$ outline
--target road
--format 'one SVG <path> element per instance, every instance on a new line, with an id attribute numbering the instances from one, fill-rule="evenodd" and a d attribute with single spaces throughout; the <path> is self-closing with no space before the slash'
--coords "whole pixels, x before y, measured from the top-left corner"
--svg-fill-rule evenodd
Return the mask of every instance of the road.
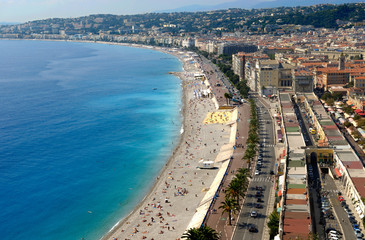
<path id="1" fill-rule="evenodd" d="M 308 176 L 309 189 L 309 193 L 311 204 L 311 210 L 312 224 L 314 224 L 315 230 L 318 234 L 320 239 L 325 239 L 325 229 L 329 228 L 333 228 L 344 234 L 343 239 L 356 239 L 352 226 L 348 218 L 346 213 L 340 204 L 337 198 L 337 194 L 338 190 L 333 178 L 332 178 L 327 174 L 320 172 L 318 166 L 316 159 L 313 159 L 309 165 L 313 168 L 313 177 Z M 314 141 L 313 137 L 309 132 L 309 124 L 301 108 L 295 103 L 294 107 L 297 118 L 301 126 L 302 132 L 307 146 L 313 146 Z M 334 214 L 334 220 L 323 216 L 321 209 L 321 198 L 325 194 L 331 203 L 331 209 Z M 328 195 L 323 193 L 328 192 Z M 322 182 L 319 180 L 323 179 Z"/>
<path id="2" fill-rule="evenodd" d="M 337 217 L 337 221 L 332 223 L 333 224 L 327 223 L 327 227 L 335 228 L 341 231 L 344 235 L 344 239 L 350 240 L 352 239 L 356 239 L 356 238 L 352 225 L 349 220 L 347 213 L 345 212 L 338 199 L 338 193 L 337 195 L 338 190 L 333 178 L 326 174 L 325 177 L 324 183 L 323 185 L 324 191 L 328 192 L 327 198 L 328 197 L 331 203 L 333 211 L 335 212 L 335 216 Z M 347 203 L 351 204 L 350 202 Z"/>
<path id="3" fill-rule="evenodd" d="M 269 204 L 269 200 L 270 192 L 273 188 L 274 177 L 270 173 L 274 166 L 275 161 L 274 144 L 275 144 L 274 140 L 273 123 L 267 108 L 260 102 L 256 101 L 257 105 L 260 109 L 258 113 L 260 124 L 260 147 L 263 151 L 262 164 L 261 170 L 259 175 L 254 175 L 250 183 L 244 204 L 239 215 L 236 228 L 233 237 L 234 240 L 248 239 L 262 239 L 265 220 L 271 213 L 267 213 L 267 209 Z M 258 197 L 255 195 L 259 192 L 255 187 L 262 187 L 262 192 L 261 201 L 262 208 L 256 208 L 254 204 L 258 203 Z M 259 231 L 255 233 L 249 231 L 248 227 L 253 224 Z M 258 217 L 251 217 L 250 213 L 254 210 L 258 212 Z"/>

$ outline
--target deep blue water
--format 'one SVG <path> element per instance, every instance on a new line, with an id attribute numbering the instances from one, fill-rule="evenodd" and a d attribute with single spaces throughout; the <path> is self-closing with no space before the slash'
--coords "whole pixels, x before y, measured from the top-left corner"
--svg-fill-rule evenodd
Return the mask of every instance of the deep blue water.
<path id="1" fill-rule="evenodd" d="M 91 43 L 48 42 L 36 41 L 0 41 L 0 223 L 0 239 L 55 240 L 82 239 L 99 239 L 119 220 L 131 211 L 147 192 L 162 167 L 166 162 L 179 136 L 181 99 L 180 80 L 167 72 L 181 70 L 181 63 L 175 58 L 157 51 Z"/>

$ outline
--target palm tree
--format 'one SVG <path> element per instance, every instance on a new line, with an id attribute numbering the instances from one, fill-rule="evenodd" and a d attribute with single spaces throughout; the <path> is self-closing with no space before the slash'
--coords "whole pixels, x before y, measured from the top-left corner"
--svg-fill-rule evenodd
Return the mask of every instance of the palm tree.
<path id="1" fill-rule="evenodd" d="M 238 207 L 239 205 L 240 207 L 239 202 L 239 198 L 245 196 L 245 189 L 242 183 L 239 178 L 234 178 L 230 183 L 228 186 L 228 188 L 226 190 L 226 194 L 231 197 L 235 199 L 236 199 Z"/>
<path id="2" fill-rule="evenodd" d="M 229 225 L 232 225 L 231 220 L 231 216 L 236 214 L 237 212 L 238 205 L 236 200 L 227 196 L 226 197 L 224 202 L 221 202 L 222 205 L 218 208 L 223 209 L 223 210 L 222 214 L 227 212 L 228 213 L 229 221 Z"/>
<path id="3" fill-rule="evenodd" d="M 231 94 L 227 93 L 225 93 L 224 96 L 225 97 L 227 101 L 227 105 L 229 105 L 229 99 L 233 98 L 232 97 Z"/>
<path id="4" fill-rule="evenodd" d="M 220 235 L 213 229 L 208 226 L 202 226 L 199 228 L 191 228 L 184 233 L 182 237 L 183 238 L 190 240 L 218 240 L 220 239 Z"/>
<path id="5" fill-rule="evenodd" d="M 241 168 L 239 169 L 238 170 L 236 175 L 237 181 L 239 181 L 241 183 L 244 194 L 246 192 L 249 184 L 249 182 L 248 178 L 250 174 L 249 169 L 245 168 Z"/>

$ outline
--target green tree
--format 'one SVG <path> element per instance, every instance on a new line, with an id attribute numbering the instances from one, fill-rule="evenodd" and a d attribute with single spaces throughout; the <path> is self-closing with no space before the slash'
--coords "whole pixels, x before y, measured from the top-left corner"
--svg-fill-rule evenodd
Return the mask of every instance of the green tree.
<path id="1" fill-rule="evenodd" d="M 226 194 L 231 197 L 235 199 L 237 201 L 237 205 L 240 206 L 239 203 L 240 197 L 244 197 L 245 195 L 245 191 L 246 191 L 245 187 L 241 181 L 241 179 L 235 178 L 234 177 L 228 186 L 228 187 L 226 190 Z"/>
<path id="2" fill-rule="evenodd" d="M 221 206 L 218 208 L 223 209 L 223 210 L 222 214 L 227 213 L 228 213 L 229 226 L 230 225 L 232 225 L 231 220 L 233 214 L 234 216 L 237 212 L 238 210 L 238 204 L 236 200 L 226 195 L 225 200 L 224 202 L 221 202 Z"/>
<path id="3" fill-rule="evenodd" d="M 325 92 L 321 97 L 322 100 L 326 101 L 327 99 L 332 98 L 332 94 L 329 92 Z"/>
<path id="4" fill-rule="evenodd" d="M 220 238 L 219 234 L 213 229 L 208 226 L 202 226 L 199 228 L 192 228 L 186 231 L 182 236 L 183 239 L 194 240 L 219 240 Z"/>
<path id="5" fill-rule="evenodd" d="M 229 101 L 232 97 L 232 95 L 228 93 L 225 93 L 224 96 L 225 97 L 227 101 L 227 105 L 229 105 Z"/>
<path id="6" fill-rule="evenodd" d="M 269 217 L 269 222 L 267 224 L 270 230 L 270 239 L 277 235 L 278 234 L 279 226 L 279 217 L 280 217 L 275 208 L 274 210 Z"/>
<path id="7" fill-rule="evenodd" d="M 335 101 L 334 100 L 333 98 L 327 98 L 325 101 L 328 106 L 333 106 Z"/>

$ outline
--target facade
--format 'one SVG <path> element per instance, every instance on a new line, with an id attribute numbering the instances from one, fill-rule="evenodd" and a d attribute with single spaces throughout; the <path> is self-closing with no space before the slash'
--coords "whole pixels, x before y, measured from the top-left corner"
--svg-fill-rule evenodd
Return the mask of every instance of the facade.
<path id="1" fill-rule="evenodd" d="M 240 80 L 241 81 L 245 79 L 245 72 L 246 60 L 249 55 L 248 55 L 244 53 L 240 52 L 236 54 L 233 54 L 232 57 L 232 68 L 235 74 L 236 74 L 239 76 Z"/>
<path id="2" fill-rule="evenodd" d="M 292 73 L 293 81 L 293 88 L 295 92 L 312 92 L 313 90 L 313 74 L 307 71 L 297 69 L 299 70 L 293 70 L 293 75 Z"/>
<path id="3" fill-rule="evenodd" d="M 337 85 L 341 84 L 344 85 L 348 83 L 350 78 L 350 75 L 348 71 L 346 70 L 341 70 L 328 68 L 326 69 L 322 69 L 322 73 L 323 77 L 322 80 L 324 89 L 327 90 L 329 85 Z"/>
<path id="4" fill-rule="evenodd" d="M 257 81 L 258 89 L 263 90 L 267 88 L 286 89 L 291 89 L 293 84 L 292 73 L 293 66 L 285 63 L 282 63 L 277 60 L 259 60 L 256 64 L 257 77 Z"/>
<path id="5" fill-rule="evenodd" d="M 357 88 L 361 89 L 365 89 L 365 76 L 361 76 L 359 77 L 355 77 L 354 82 L 354 87 Z"/>
<path id="6" fill-rule="evenodd" d="M 218 55 L 231 55 L 240 52 L 244 52 L 249 53 L 256 52 L 258 49 L 256 45 L 249 45 L 244 43 L 234 42 L 235 43 L 225 42 L 227 43 L 222 43 L 218 45 Z"/>

